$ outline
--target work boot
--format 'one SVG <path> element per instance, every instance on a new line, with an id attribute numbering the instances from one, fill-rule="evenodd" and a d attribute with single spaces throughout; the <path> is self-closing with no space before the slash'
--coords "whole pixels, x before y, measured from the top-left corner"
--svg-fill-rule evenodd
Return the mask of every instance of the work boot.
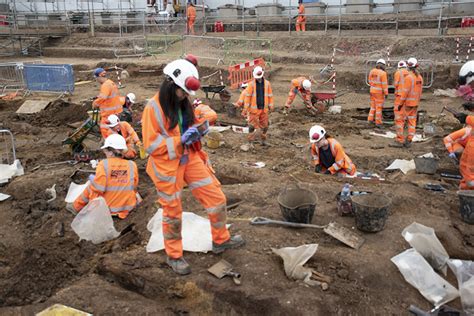
<path id="1" fill-rule="evenodd" d="M 410 148 L 412 143 L 412 142 L 407 140 L 404 145 L 406 148 Z"/>
<path id="2" fill-rule="evenodd" d="M 171 267 L 174 272 L 180 275 L 186 275 L 191 273 L 191 269 L 189 264 L 185 261 L 184 257 L 178 258 L 180 259 L 175 259 L 168 257 L 167 258 L 166 263 Z"/>
<path id="3" fill-rule="evenodd" d="M 403 148 L 404 147 L 404 143 L 401 143 L 397 141 L 392 142 L 394 143 L 389 144 L 389 147 L 399 148 Z"/>
<path id="4" fill-rule="evenodd" d="M 375 131 L 377 131 L 384 132 L 384 128 L 383 124 L 376 124 L 375 127 Z"/>
<path id="5" fill-rule="evenodd" d="M 213 242 L 213 244 L 212 249 L 213 253 L 218 254 L 223 252 L 227 249 L 230 249 L 237 248 L 245 244 L 245 240 L 239 235 L 234 235 L 236 236 L 231 236 L 229 240 L 221 244 L 217 244 Z"/>
<path id="6" fill-rule="evenodd" d="M 264 146 L 268 146 L 268 144 L 266 140 L 261 140 L 261 145 Z"/>
<path id="7" fill-rule="evenodd" d="M 367 123 L 369 127 L 373 127 L 375 124 L 375 122 L 373 121 L 367 121 Z"/>

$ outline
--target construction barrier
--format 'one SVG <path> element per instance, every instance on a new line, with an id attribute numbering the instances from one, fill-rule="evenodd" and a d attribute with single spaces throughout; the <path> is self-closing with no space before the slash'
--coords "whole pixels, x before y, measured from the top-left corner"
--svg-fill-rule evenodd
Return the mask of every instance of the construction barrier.
<path id="1" fill-rule="evenodd" d="M 16 152 L 15 143 L 13 135 L 11 131 L 6 129 L 0 129 L 0 164 L 3 164 L 10 165 L 14 163 L 16 159 Z"/>
<path id="2" fill-rule="evenodd" d="M 146 35 L 146 46 L 147 54 L 152 56 L 166 53 L 170 54 L 172 51 L 172 45 L 181 41 L 183 36 L 171 35 Z M 181 52 L 178 47 L 176 50 L 176 56 L 180 56 Z"/>
<path id="3" fill-rule="evenodd" d="M 423 88 L 429 88 L 433 85 L 434 77 L 434 62 L 431 60 L 418 60 L 419 67 L 418 68 L 423 79 Z M 388 88 L 394 88 L 393 83 L 393 76 L 397 69 L 397 63 L 391 67 L 386 67 L 387 76 L 388 80 Z M 368 82 L 368 76 L 370 72 L 376 65 L 376 60 L 366 60 L 366 69 L 365 82 L 367 86 L 370 86 Z M 406 60 L 409 58 L 401 58 L 397 60 Z"/>
<path id="4" fill-rule="evenodd" d="M 257 58 L 264 58 L 267 63 L 270 64 L 272 63 L 272 40 L 263 38 L 254 39 L 246 38 L 225 38 L 225 48 L 226 54 L 225 59 L 227 64 L 234 64 Z"/>
<path id="5" fill-rule="evenodd" d="M 144 57 L 147 53 L 147 44 L 145 36 L 135 36 L 133 37 L 125 37 L 119 38 L 114 41 L 114 46 L 113 48 L 115 58 L 139 57 Z"/>
<path id="6" fill-rule="evenodd" d="M 459 37 L 457 37 L 456 40 L 456 47 L 455 58 L 453 62 L 456 63 L 463 62 L 462 58 L 460 61 L 460 46 L 461 42 Z M 468 37 L 470 38 L 465 37 L 466 41 L 466 44 L 468 39 L 468 44 L 466 50 L 467 48 L 466 56 L 465 60 L 466 62 L 470 60 L 470 55 L 472 47 L 472 43 L 474 38 L 473 36 Z"/>
<path id="7" fill-rule="evenodd" d="M 200 36 L 188 35 L 184 35 L 182 41 L 182 54 L 183 56 L 189 53 L 199 58 L 215 60 L 217 64 L 224 61 L 226 54 L 226 39 L 219 37 Z"/>
<path id="8" fill-rule="evenodd" d="M 74 74 L 72 66 L 68 64 L 60 64 L 56 65 L 50 64 L 25 64 L 23 71 L 27 90 L 32 91 L 67 93 L 72 93 L 74 90 Z"/>
<path id="9" fill-rule="evenodd" d="M 0 83 L 1 93 L 3 93 L 7 90 L 26 90 L 26 84 L 24 78 L 23 70 L 24 66 L 24 63 L 19 63 L 12 62 L 8 63 L 4 63 L 0 64 Z"/>
<path id="10" fill-rule="evenodd" d="M 257 59 L 236 65 L 229 66 L 228 70 L 229 72 L 230 89 L 238 89 L 241 84 L 250 81 L 253 77 L 253 70 L 256 66 L 260 66 L 265 69 L 265 61 L 262 57 Z"/>

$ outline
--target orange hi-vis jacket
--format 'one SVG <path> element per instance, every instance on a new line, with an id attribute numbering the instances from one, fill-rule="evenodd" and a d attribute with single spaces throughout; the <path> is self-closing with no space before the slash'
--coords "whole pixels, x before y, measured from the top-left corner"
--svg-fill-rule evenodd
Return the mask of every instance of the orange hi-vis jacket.
<path id="1" fill-rule="evenodd" d="M 388 87 L 387 74 L 384 70 L 376 68 L 375 68 L 370 71 L 369 76 L 370 94 L 388 95 Z"/>
<path id="2" fill-rule="evenodd" d="M 257 102 L 256 95 L 257 97 L 256 84 L 256 78 L 248 83 L 248 87 L 245 89 L 246 93 L 244 101 L 244 111 L 245 113 L 249 112 L 251 114 L 259 113 L 259 109 L 257 107 Z M 264 110 L 263 108 L 264 113 L 267 113 L 269 109 L 273 111 L 273 95 L 271 85 L 269 81 L 263 78 L 264 82 Z"/>
<path id="3" fill-rule="evenodd" d="M 135 208 L 137 204 L 136 191 L 138 186 L 139 176 L 137 167 L 135 162 L 116 157 L 100 161 L 96 169 L 96 173 L 94 178 L 81 195 L 74 202 L 74 209 L 79 212 L 88 202 L 98 197 L 102 196 L 105 200 L 109 208 L 112 215 L 118 215 L 119 218 L 125 218 L 131 210 Z"/>
<path id="4" fill-rule="evenodd" d="M 210 106 L 200 103 L 194 110 L 195 115 L 197 123 L 202 123 L 207 120 L 208 121 L 210 125 L 215 125 L 214 124 L 217 120 L 217 114 Z"/>
<path id="5" fill-rule="evenodd" d="M 196 11 L 195 7 L 191 6 L 188 6 L 187 11 L 187 18 L 190 19 L 195 19 L 196 17 Z"/>
<path id="6" fill-rule="evenodd" d="M 100 93 L 97 98 L 93 103 L 94 106 L 99 107 L 100 111 L 101 118 L 106 119 L 109 115 L 122 113 L 123 109 L 123 105 L 125 102 L 125 97 L 121 96 L 115 83 L 112 80 L 108 79 L 100 86 Z"/>
<path id="7" fill-rule="evenodd" d="M 243 92 L 241 92 L 238 100 L 235 104 L 236 107 L 239 108 L 243 106 L 244 106 L 245 97 L 247 92 L 246 93 L 246 88 L 241 91 Z"/>
<path id="8" fill-rule="evenodd" d="M 305 22 L 306 20 L 305 12 L 305 8 L 303 4 L 300 4 L 298 8 L 298 13 L 297 22 Z"/>
<path id="9" fill-rule="evenodd" d="M 121 135 L 125 138 L 127 144 L 127 148 L 135 144 L 139 144 L 140 142 L 139 138 L 137 134 L 133 128 L 129 123 L 125 121 L 121 121 L 120 123 L 119 121 L 120 131 Z M 107 135 L 105 138 L 111 135 L 116 133 L 113 129 L 107 126 Z"/>
<path id="10" fill-rule="evenodd" d="M 468 116 L 466 119 L 466 124 L 474 128 L 474 115 L 470 115 L 472 116 Z"/>
<path id="11" fill-rule="evenodd" d="M 471 133 L 472 129 L 471 127 L 467 127 L 456 131 L 450 134 L 443 139 L 444 144 L 449 153 L 455 152 L 456 147 L 455 144 L 459 144 L 460 146 L 465 147 Z"/>
<path id="12" fill-rule="evenodd" d="M 405 78 L 409 73 L 409 71 L 405 68 L 400 68 L 402 69 L 398 69 L 394 74 L 394 80 L 393 84 L 395 89 L 394 94 L 397 95 L 400 93 L 400 88 L 404 86 Z"/>
<path id="13" fill-rule="evenodd" d="M 355 174 L 356 170 L 355 166 L 352 161 L 345 152 L 342 146 L 338 141 L 333 138 L 328 138 L 329 145 L 332 154 L 335 159 L 334 164 L 328 168 L 332 175 L 342 170 L 352 175 Z M 320 164 L 319 149 L 314 142 L 311 147 L 311 152 L 313 165 L 315 166 Z"/>
<path id="14" fill-rule="evenodd" d="M 415 107 L 419 105 L 419 102 L 421 98 L 423 83 L 423 79 L 421 75 L 413 73 L 414 72 L 409 72 L 409 75 L 406 75 L 404 85 L 400 89 L 400 105 L 411 107 Z"/>

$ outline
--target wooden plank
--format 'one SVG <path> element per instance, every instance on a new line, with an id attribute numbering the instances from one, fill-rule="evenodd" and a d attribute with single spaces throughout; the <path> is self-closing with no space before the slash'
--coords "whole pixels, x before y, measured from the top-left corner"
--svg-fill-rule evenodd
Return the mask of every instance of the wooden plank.
<path id="1" fill-rule="evenodd" d="M 18 114 L 28 114 L 37 113 L 45 109 L 51 102 L 51 100 L 26 100 L 20 107 L 16 112 Z"/>

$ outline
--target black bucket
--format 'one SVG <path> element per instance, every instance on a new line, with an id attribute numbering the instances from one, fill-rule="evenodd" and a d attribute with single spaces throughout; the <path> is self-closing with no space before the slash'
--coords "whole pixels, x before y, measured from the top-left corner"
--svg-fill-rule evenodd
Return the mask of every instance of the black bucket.
<path id="1" fill-rule="evenodd" d="M 293 188 L 286 187 L 278 196 L 277 200 L 280 206 L 281 211 L 283 216 L 285 220 L 289 222 L 310 224 L 312 220 L 315 210 L 317 201 L 317 197 L 315 193 L 307 189 L 297 186 Z"/>
<path id="2" fill-rule="evenodd" d="M 461 190 L 457 192 L 460 202 L 460 211 L 461 217 L 463 221 L 469 224 L 474 224 L 474 190 Z"/>
<path id="3" fill-rule="evenodd" d="M 383 230 L 385 225 L 386 219 L 388 218 L 389 206 L 391 203 L 391 199 L 385 195 L 380 193 L 370 193 L 372 194 L 353 196 L 352 199 L 352 203 L 356 226 L 360 230 L 366 232 L 377 232 Z"/>

